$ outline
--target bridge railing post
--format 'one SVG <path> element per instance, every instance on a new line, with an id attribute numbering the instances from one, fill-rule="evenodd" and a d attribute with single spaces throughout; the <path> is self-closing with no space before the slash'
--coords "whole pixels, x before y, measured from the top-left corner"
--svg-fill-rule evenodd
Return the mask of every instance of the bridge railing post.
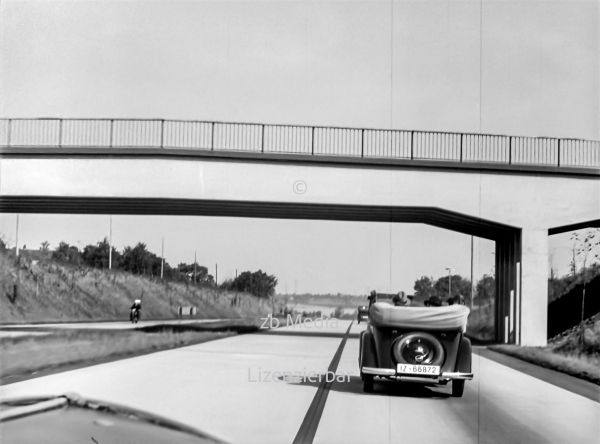
<path id="1" fill-rule="evenodd" d="M 364 156 L 364 137 L 365 131 L 363 128 L 361 131 L 361 158 L 365 157 Z"/>
<path id="2" fill-rule="evenodd" d="M 8 119 L 7 136 L 7 146 L 10 147 L 11 145 L 11 135 L 12 123 L 12 119 Z"/>
<path id="3" fill-rule="evenodd" d="M 62 148 L 63 127 L 63 123 L 65 121 L 61 118 L 59 120 L 59 126 L 58 143 L 58 147 L 61 148 Z"/>
<path id="4" fill-rule="evenodd" d="M 261 153 L 264 153 L 264 144 L 265 128 L 265 124 L 262 124 L 261 127 Z"/>
<path id="5" fill-rule="evenodd" d="M 512 164 L 512 148 L 513 142 L 512 144 L 513 137 L 509 135 L 508 155 L 508 163 L 509 165 Z"/>
<path id="6" fill-rule="evenodd" d="M 459 160 L 462 164 L 463 160 L 463 138 L 464 134 L 462 132 L 459 137 L 460 139 L 459 156 Z"/>
<path id="7" fill-rule="evenodd" d="M 215 122 L 211 122 L 211 143 L 210 147 L 211 151 L 214 151 L 214 138 Z"/>
<path id="8" fill-rule="evenodd" d="M 557 167 L 560 167 L 561 165 L 561 139 L 558 139 L 557 144 Z"/>
<path id="9" fill-rule="evenodd" d="M 110 119 L 110 123 L 109 142 L 109 146 L 111 149 L 114 145 L 113 139 L 114 127 L 114 119 Z"/>
<path id="10" fill-rule="evenodd" d="M 411 131 L 410 146 L 410 159 L 413 160 L 414 160 L 414 131 Z"/>
<path id="11" fill-rule="evenodd" d="M 311 138 L 311 155 L 314 155 L 314 148 L 315 132 L 315 128 L 313 125 L 312 129 Z"/>
<path id="12" fill-rule="evenodd" d="M 161 119 L 160 140 L 160 147 L 163 148 L 164 148 L 164 128 L 165 120 L 163 119 Z"/>

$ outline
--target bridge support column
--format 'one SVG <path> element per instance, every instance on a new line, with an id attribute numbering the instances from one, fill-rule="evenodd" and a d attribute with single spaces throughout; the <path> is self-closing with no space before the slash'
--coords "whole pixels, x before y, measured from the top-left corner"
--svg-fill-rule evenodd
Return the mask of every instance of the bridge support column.
<path id="1" fill-rule="evenodd" d="M 496 317 L 495 321 L 496 327 L 496 335 L 495 340 L 500 343 L 518 343 L 519 333 L 519 319 L 517 307 L 519 303 L 519 274 L 521 250 L 520 239 L 520 230 L 514 230 L 513 232 L 504 236 L 496 240 Z"/>
<path id="2" fill-rule="evenodd" d="M 520 342 L 517 337 L 517 343 L 530 346 L 542 346 L 547 344 L 548 284 L 548 266 L 549 242 L 547 229 L 539 229 L 523 228 L 521 235 L 521 245 L 522 249 L 521 262 L 521 273 Z"/>

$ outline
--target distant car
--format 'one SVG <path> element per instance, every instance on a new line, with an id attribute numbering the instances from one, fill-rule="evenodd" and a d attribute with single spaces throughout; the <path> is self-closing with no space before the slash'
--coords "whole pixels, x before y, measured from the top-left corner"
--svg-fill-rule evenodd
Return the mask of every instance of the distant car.
<path id="1" fill-rule="evenodd" d="M 360 372 L 364 392 L 373 392 L 375 378 L 406 382 L 439 385 L 452 384 L 452 397 L 462 397 L 464 391 L 465 381 L 473 378 L 471 367 L 471 343 L 464 335 L 469 309 L 462 305 L 434 307 L 396 306 L 387 302 L 379 302 L 377 297 L 370 297 L 369 322 L 366 330 L 360 334 L 359 361 Z"/>
<path id="2" fill-rule="evenodd" d="M 358 307 L 357 318 L 357 323 L 361 324 L 359 323 L 362 321 L 368 321 L 368 316 L 369 310 L 367 306 L 360 306 Z"/>

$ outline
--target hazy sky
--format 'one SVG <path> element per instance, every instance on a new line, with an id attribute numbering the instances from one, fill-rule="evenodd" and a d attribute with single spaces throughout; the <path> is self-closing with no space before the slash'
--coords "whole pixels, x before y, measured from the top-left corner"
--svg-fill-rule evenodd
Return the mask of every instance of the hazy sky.
<path id="1" fill-rule="evenodd" d="M 1 7 L 1 114 L 8 116 L 149 117 L 327 124 L 399 128 L 494 132 L 528 135 L 600 138 L 599 2 L 571 0 L 481 1 L 477 0 L 347 1 L 69 1 L 3 1 Z"/>
<path id="2" fill-rule="evenodd" d="M 600 6 L 598 1 L 557 0 L 497 1 L 462 0 L 364 1 L 151 1 L 103 2 L 2 1 L 0 5 L 0 117 L 152 117 L 484 132 L 600 139 Z M 114 222 L 115 243 L 120 246 L 143 240 L 157 253 L 164 234 L 168 261 L 191 260 L 196 247 L 199 261 L 207 265 L 218 262 L 224 276 L 233 274 L 236 268 L 262 268 L 281 277 L 279 290 L 363 292 L 373 287 L 400 287 L 408 291 L 419 274 L 441 275 L 447 265 L 469 274 L 470 237 L 424 226 L 350 223 L 169 217 L 115 217 Z M 97 241 L 107 233 L 108 217 L 23 215 L 20 244 L 37 245 L 46 238 L 54 245 L 60 240 L 85 243 Z M 492 244 L 486 241 L 477 248 L 476 269 L 483 274 L 493 265 Z M 568 242 L 564 236 L 553 241 L 554 260 L 563 270 L 568 262 Z M 8 238 L 14 238 L 14 215 L 0 215 L 0 231 Z"/>
<path id="3" fill-rule="evenodd" d="M 446 274 L 445 267 L 453 267 L 455 272 L 468 277 L 470 273 L 470 236 L 423 225 L 324 221 L 300 221 L 232 218 L 147 216 L 113 216 L 113 241 L 118 250 L 138 240 L 147 243 L 149 249 L 160 255 L 161 237 L 165 236 L 165 257 L 172 266 L 184 261 L 191 264 L 196 249 L 198 262 L 208 267 L 214 275 L 214 263 L 219 263 L 219 281 L 233 277 L 236 271 L 262 269 L 279 277 L 278 292 L 330 292 L 367 293 L 374 288 L 383 291 L 399 290 L 412 291 L 414 280 L 421 275 L 433 275 L 437 277 Z M 109 216 L 26 215 L 19 217 L 19 245 L 37 249 L 45 239 L 54 248 L 62 239 L 81 247 L 109 235 Z M 474 272 L 476 276 L 494 272 L 494 245 L 492 241 L 479 240 L 475 243 Z M 12 246 L 15 241 L 15 215 L 1 215 L 0 231 Z"/>

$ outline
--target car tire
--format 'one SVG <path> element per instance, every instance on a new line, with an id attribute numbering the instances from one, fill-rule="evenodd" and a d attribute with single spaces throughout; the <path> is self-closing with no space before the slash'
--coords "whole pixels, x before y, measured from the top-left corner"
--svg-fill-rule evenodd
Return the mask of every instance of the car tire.
<path id="1" fill-rule="evenodd" d="M 373 375 L 369 375 L 365 374 L 364 376 L 363 374 L 363 391 L 366 393 L 372 393 L 374 389 L 374 379 Z"/>
<path id="2" fill-rule="evenodd" d="M 465 384 L 465 380 L 464 379 L 458 380 L 460 379 L 456 379 L 452 381 L 452 397 L 457 397 L 459 398 L 463 396 Z"/>

